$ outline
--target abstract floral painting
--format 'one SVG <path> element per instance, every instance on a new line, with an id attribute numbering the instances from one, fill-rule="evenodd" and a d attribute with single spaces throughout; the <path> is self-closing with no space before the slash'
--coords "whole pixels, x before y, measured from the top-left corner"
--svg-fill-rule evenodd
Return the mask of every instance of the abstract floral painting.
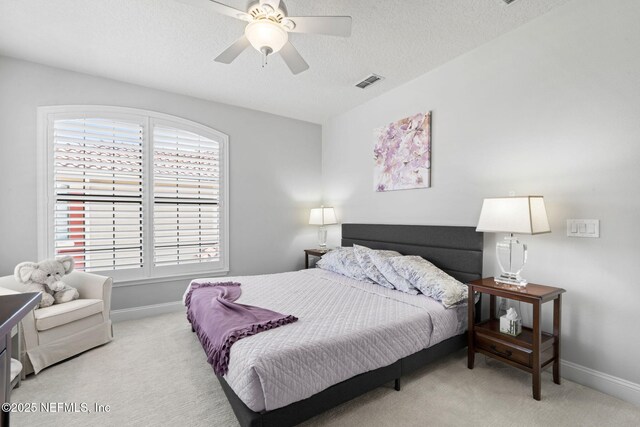
<path id="1" fill-rule="evenodd" d="M 414 115 L 392 123 L 374 131 L 374 190 L 379 192 L 430 187 L 431 151 L 431 112 Z"/>

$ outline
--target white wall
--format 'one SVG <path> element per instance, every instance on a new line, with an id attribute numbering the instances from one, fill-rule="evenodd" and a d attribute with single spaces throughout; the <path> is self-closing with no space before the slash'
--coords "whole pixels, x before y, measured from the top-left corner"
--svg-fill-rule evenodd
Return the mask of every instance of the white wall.
<path id="1" fill-rule="evenodd" d="M 640 253 L 640 92 L 640 3 L 636 0 L 576 0 L 419 78 L 327 122 L 323 127 L 323 197 L 335 206 L 342 222 L 456 225 L 476 226 L 483 197 L 508 195 L 511 189 L 520 195 L 544 194 L 553 233 L 522 238 L 530 245 L 530 259 L 523 275 L 531 281 L 566 288 L 563 306 L 562 357 L 567 361 L 640 384 L 638 325 L 640 321 L 640 284 L 638 280 Z M 373 192 L 372 129 L 414 113 L 433 110 L 432 189 L 377 193 Z M 566 238 L 565 221 L 569 218 L 601 219 L 601 239 Z M 494 235 L 486 235 L 485 276 L 495 274 Z M 336 245 L 340 229 L 334 229 L 331 237 Z M 550 306 L 544 312 L 549 329 Z"/>
<path id="2" fill-rule="evenodd" d="M 36 219 L 36 110 L 38 106 L 77 104 L 113 105 L 145 109 L 174 115 L 198 122 L 228 134 L 230 139 L 230 275 L 242 275 L 285 271 L 303 268 L 302 249 L 315 242 L 315 228 L 306 225 L 309 208 L 318 204 L 320 199 L 321 149 L 321 129 L 318 125 L 246 109 L 211 102 L 53 68 L 0 56 L 0 187 L 2 195 L 0 211 L 0 275 L 12 274 L 15 264 L 25 260 L 37 260 Z M 113 293 L 113 309 L 119 309 L 179 300 L 188 281 L 174 281 L 141 286 L 117 287 Z"/>

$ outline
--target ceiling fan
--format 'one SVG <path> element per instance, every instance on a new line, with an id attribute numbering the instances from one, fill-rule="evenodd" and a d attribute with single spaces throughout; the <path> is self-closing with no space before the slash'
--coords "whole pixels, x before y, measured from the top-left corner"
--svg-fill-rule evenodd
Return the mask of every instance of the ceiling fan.
<path id="1" fill-rule="evenodd" d="M 243 35 L 214 60 L 218 62 L 229 64 L 239 56 L 250 45 L 262 54 L 264 67 L 269 56 L 279 52 L 285 62 L 293 74 L 299 74 L 310 67 L 288 39 L 288 32 L 321 34 L 348 37 L 351 33 L 351 24 L 352 18 L 348 16 L 329 16 L 289 17 L 284 3 L 280 0 L 256 0 L 250 1 L 246 12 L 234 8 L 212 0 L 178 0 L 184 3 L 205 7 L 212 11 L 248 22 Z"/>

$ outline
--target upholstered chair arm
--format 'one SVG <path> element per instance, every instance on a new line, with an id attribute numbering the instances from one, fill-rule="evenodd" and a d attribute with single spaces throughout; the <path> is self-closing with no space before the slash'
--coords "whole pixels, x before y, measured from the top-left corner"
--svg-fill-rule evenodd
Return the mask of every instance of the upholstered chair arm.
<path id="1" fill-rule="evenodd" d="M 0 278 L 0 296 L 15 294 L 17 294 L 21 293 L 21 292 L 15 289 L 5 286 L 1 286 L 4 285 L 9 282 L 3 282 L 4 278 Z"/>
<path id="2" fill-rule="evenodd" d="M 29 292 L 25 285 L 20 283 L 16 281 L 13 275 L 6 276 L 0 277 L 0 296 L 4 293 L 8 294 L 13 293 L 20 293 Z"/>
<path id="3" fill-rule="evenodd" d="M 77 289 L 81 299 L 98 299 L 103 300 L 105 311 L 107 314 L 107 318 L 110 310 L 112 283 L 112 279 L 109 277 L 78 271 L 74 271 L 61 279 L 67 284 Z"/>

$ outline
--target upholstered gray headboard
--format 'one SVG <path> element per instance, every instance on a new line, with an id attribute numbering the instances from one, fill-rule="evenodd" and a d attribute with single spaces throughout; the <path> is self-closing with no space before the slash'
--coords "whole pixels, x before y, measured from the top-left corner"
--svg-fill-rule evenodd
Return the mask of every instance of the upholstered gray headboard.
<path id="1" fill-rule="evenodd" d="M 426 259 L 452 276 L 464 283 L 481 278 L 483 261 L 483 233 L 476 232 L 474 227 L 447 226 L 405 225 L 355 224 L 342 224 L 342 246 L 350 246 L 357 244 L 375 249 L 395 250 L 404 255 L 417 255 Z"/>

